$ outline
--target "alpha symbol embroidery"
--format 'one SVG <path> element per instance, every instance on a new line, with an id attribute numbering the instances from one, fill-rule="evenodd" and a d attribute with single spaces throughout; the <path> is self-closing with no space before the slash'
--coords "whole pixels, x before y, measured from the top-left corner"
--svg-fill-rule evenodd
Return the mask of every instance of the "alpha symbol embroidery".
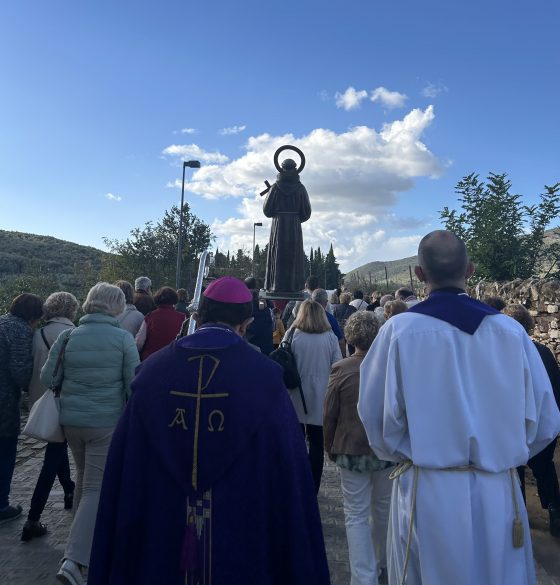
<path id="1" fill-rule="evenodd" d="M 183 430 L 188 430 L 185 419 L 185 415 L 186 409 L 181 408 L 177 408 L 175 416 L 171 423 L 167 426 L 170 427 L 176 426 L 178 425 L 182 426 Z"/>

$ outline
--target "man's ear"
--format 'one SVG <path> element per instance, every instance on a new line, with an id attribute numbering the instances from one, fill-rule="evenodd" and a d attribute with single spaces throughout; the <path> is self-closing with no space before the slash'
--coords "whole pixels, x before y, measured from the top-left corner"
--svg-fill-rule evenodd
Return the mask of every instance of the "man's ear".
<path id="1" fill-rule="evenodd" d="M 241 323 L 238 330 L 240 335 L 243 337 L 246 335 L 246 331 L 250 324 L 255 320 L 252 316 Z"/>
<path id="2" fill-rule="evenodd" d="M 421 267 L 419 266 L 415 266 L 414 268 L 414 272 L 420 282 L 426 282 L 426 278 Z"/>
<path id="3" fill-rule="evenodd" d="M 473 276 L 475 272 L 475 265 L 470 261 L 469 261 L 466 268 L 465 275 L 465 280 L 467 280 Z"/>

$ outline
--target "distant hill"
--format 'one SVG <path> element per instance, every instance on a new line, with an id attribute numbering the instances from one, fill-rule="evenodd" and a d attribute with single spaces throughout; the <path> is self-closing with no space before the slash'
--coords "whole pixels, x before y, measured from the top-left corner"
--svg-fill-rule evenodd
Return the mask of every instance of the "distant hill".
<path id="1" fill-rule="evenodd" d="M 55 290 L 67 290 L 81 296 L 86 288 L 99 279 L 102 265 L 102 259 L 106 253 L 93 247 L 81 245 L 51 237 L 12 231 L 0 230 L 0 286 L 6 296 L 24 290 L 44 295 Z"/>
<path id="2" fill-rule="evenodd" d="M 389 289 L 393 290 L 396 285 L 410 285 L 410 276 L 409 265 L 413 270 L 417 262 L 417 256 L 412 256 L 407 258 L 391 261 L 373 261 L 352 270 L 345 275 L 344 279 L 345 283 L 352 285 L 366 288 L 366 292 L 371 292 L 369 288 L 378 288 L 384 290 L 387 286 L 385 268 L 387 271 L 387 278 L 389 285 Z M 413 271 L 413 283 L 418 283 Z"/>
<path id="3" fill-rule="evenodd" d="M 402 259 L 391 261 L 373 261 L 358 267 L 347 273 L 344 278 L 346 283 L 361 287 L 386 288 L 386 283 L 385 266 L 387 269 L 388 280 L 390 290 L 393 286 L 392 283 L 399 285 L 410 285 L 410 278 L 409 265 L 412 269 L 413 283 L 416 287 L 418 283 L 413 271 L 414 267 L 417 263 L 417 256 L 413 256 Z M 545 231 L 545 242 L 548 246 L 556 242 L 560 242 L 560 228 L 556 228 Z"/>
<path id="4" fill-rule="evenodd" d="M 547 245 L 551 245 L 553 243 L 559 242 L 560 240 L 560 227 L 549 230 L 548 229 L 545 233 L 545 242 Z"/>

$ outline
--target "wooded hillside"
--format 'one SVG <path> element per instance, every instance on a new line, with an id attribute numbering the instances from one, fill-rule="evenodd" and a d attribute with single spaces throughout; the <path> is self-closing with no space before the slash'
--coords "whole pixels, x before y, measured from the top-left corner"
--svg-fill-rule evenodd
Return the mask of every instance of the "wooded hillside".
<path id="1" fill-rule="evenodd" d="M 82 300 L 90 286 L 99 280 L 104 252 L 93 247 L 85 246 L 51 237 L 12 231 L 0 230 L 0 311 L 4 313 L 13 297 L 22 292 L 31 292 L 43 297 L 57 290 L 67 290 Z"/>

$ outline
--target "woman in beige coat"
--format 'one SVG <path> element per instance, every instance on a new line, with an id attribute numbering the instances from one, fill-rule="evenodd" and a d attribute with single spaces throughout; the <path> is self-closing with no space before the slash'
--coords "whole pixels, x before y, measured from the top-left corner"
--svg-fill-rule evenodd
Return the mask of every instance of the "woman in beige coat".
<path id="1" fill-rule="evenodd" d="M 344 330 L 347 341 L 357 349 L 353 355 L 338 362 L 332 367 L 324 410 L 324 447 L 329 457 L 340 469 L 341 483 L 351 570 L 351 585 L 369 585 L 386 582 L 386 542 L 392 482 L 389 478 L 392 463 L 379 460 L 370 448 L 366 434 L 357 412 L 359 389 L 360 366 L 379 329 L 379 322 L 370 311 L 358 311 L 349 317 Z"/>

